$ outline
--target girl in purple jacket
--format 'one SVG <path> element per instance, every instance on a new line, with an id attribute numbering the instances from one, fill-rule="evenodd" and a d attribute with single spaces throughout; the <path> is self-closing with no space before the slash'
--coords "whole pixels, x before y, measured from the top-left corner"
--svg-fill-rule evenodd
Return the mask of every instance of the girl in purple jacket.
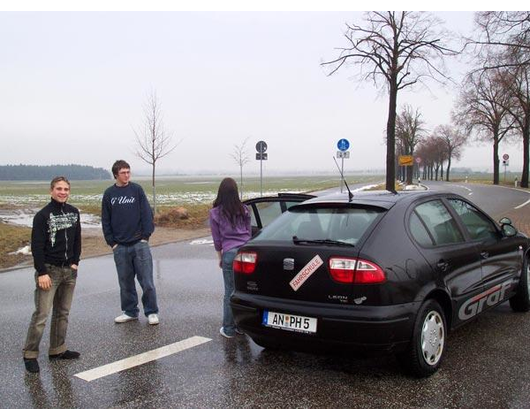
<path id="1" fill-rule="evenodd" d="M 232 265 L 239 248 L 247 242 L 251 236 L 251 220 L 248 208 L 239 199 L 237 184 L 233 178 L 224 178 L 220 184 L 217 196 L 209 213 L 209 220 L 215 249 L 219 259 L 219 265 L 223 272 L 225 292 L 223 306 L 223 325 L 220 330 L 220 334 L 226 338 L 233 338 L 237 331 L 230 305 L 230 297 L 234 290 L 234 277 Z"/>

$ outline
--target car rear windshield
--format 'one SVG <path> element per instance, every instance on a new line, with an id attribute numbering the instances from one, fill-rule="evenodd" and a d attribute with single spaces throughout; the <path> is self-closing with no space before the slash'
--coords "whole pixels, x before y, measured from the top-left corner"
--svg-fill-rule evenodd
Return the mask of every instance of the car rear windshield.
<path id="1" fill-rule="evenodd" d="M 268 240 L 292 242 L 294 235 L 300 240 L 328 240 L 344 242 L 353 245 L 357 244 L 360 239 L 383 210 L 369 207 L 317 207 L 299 206 L 290 209 L 264 229 L 255 237 L 253 241 L 263 241 Z"/>

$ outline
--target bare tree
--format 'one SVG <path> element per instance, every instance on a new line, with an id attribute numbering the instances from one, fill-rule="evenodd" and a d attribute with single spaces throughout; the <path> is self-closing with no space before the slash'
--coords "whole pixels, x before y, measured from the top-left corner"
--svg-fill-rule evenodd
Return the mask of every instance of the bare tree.
<path id="1" fill-rule="evenodd" d="M 483 63 L 486 70 L 496 68 L 509 68 L 530 65 L 530 11 L 486 11 L 475 13 L 475 22 L 478 29 L 478 33 L 476 39 L 468 40 L 467 45 L 473 45 L 478 47 L 478 53 L 477 58 Z M 514 55 L 520 58 L 513 61 Z"/>
<path id="2" fill-rule="evenodd" d="M 405 105 L 402 109 L 401 113 L 397 115 L 396 124 L 396 136 L 398 153 L 406 155 L 414 155 L 415 148 L 421 140 L 423 135 L 426 131 L 424 127 L 425 123 L 422 119 L 421 113 L 418 109 L 414 110 L 410 105 Z M 408 185 L 412 184 L 413 172 L 414 166 L 407 166 L 406 175 L 406 182 Z"/>
<path id="3" fill-rule="evenodd" d="M 475 132 L 480 141 L 493 141 L 493 166 L 494 170 L 493 181 L 495 185 L 499 185 L 499 145 L 512 129 L 514 122 L 508 111 L 513 104 L 512 97 L 505 85 L 506 70 L 494 69 L 482 73 L 472 72 L 466 76 L 459 99 L 456 106 L 455 118 L 457 125 L 469 132 Z"/>
<path id="4" fill-rule="evenodd" d="M 419 157 L 421 159 L 420 168 L 423 168 L 423 172 L 422 179 L 427 180 L 434 180 L 434 167 L 437 156 L 433 148 L 433 144 L 430 141 L 430 136 L 425 138 L 418 146 L 416 152 L 416 157 Z"/>
<path id="5" fill-rule="evenodd" d="M 450 37 L 446 31 L 438 30 L 441 22 L 430 14 L 421 12 L 392 12 L 370 12 L 365 15 L 366 26 L 347 25 L 346 38 L 351 46 L 340 49 L 339 57 L 334 60 L 322 63 L 322 65 L 332 67 L 331 76 L 348 62 L 358 66 L 360 80 L 372 80 L 376 86 L 382 81 L 387 89 L 389 97 L 389 105 L 387 125 L 386 190 L 395 191 L 395 134 L 398 92 L 428 78 L 440 81 L 448 80 L 443 68 L 443 56 L 457 53 L 444 45 L 444 41 Z"/>
<path id="6" fill-rule="evenodd" d="M 136 151 L 136 155 L 151 166 L 152 170 L 153 205 L 155 214 L 157 210 L 156 203 L 156 166 L 159 160 L 167 155 L 175 149 L 179 143 L 172 145 L 171 134 L 167 134 L 164 127 L 161 105 L 158 99 L 156 91 L 152 90 L 148 95 L 144 107 L 144 119 L 143 124 L 138 131 L 133 129 L 135 134 L 138 147 Z"/>
<path id="7" fill-rule="evenodd" d="M 468 134 L 462 130 L 451 125 L 441 125 L 435 129 L 435 136 L 440 140 L 444 150 L 444 154 L 447 160 L 446 177 L 446 181 L 449 181 L 451 165 L 453 159 L 460 160 L 462 149 L 468 138 Z"/>
<path id="8" fill-rule="evenodd" d="M 479 64 L 475 72 L 481 73 L 493 69 L 504 69 L 503 87 L 508 89 L 513 99 L 513 104 L 504 109 L 514 118 L 514 127 L 521 133 L 523 142 L 523 169 L 521 179 L 521 186 L 528 189 L 530 164 L 530 89 L 529 85 L 530 73 L 530 11 L 498 11 L 496 12 L 477 12 L 476 17 L 476 22 L 479 29 L 478 39 L 470 43 L 479 46 Z"/>
<path id="9" fill-rule="evenodd" d="M 250 157 L 247 150 L 247 143 L 250 137 L 247 137 L 242 143 L 238 145 L 234 145 L 234 152 L 230 155 L 238 165 L 240 169 L 240 195 L 241 201 L 243 198 L 243 169 L 244 165 L 250 161 Z"/>
<path id="10" fill-rule="evenodd" d="M 447 158 L 446 146 L 440 136 L 432 134 L 422 139 L 421 143 L 419 144 L 416 152 L 416 156 L 422 159 L 421 165 L 423 168 L 423 179 L 438 180 L 440 173 L 440 178 L 443 179 L 443 165 Z"/>
<path id="11" fill-rule="evenodd" d="M 522 135 L 523 145 L 523 168 L 521 178 L 521 187 L 528 188 L 529 184 L 530 154 L 530 66 L 519 66 L 509 70 L 510 77 L 505 80 L 505 86 L 509 91 L 513 98 L 513 105 L 507 110 L 514 119 L 516 130 Z"/>

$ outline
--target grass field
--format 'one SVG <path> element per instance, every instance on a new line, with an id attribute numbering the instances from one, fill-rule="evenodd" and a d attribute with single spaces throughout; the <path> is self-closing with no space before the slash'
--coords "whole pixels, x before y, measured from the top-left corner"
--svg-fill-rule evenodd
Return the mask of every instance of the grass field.
<path id="1" fill-rule="evenodd" d="M 223 176 L 217 177 L 160 177 L 157 181 L 157 203 L 163 206 L 184 206 L 192 204 L 211 204 L 215 198 L 219 184 Z M 0 186 L 0 206 L 13 205 L 17 206 L 42 205 L 49 200 L 49 182 L 11 182 L 1 181 Z M 280 192 L 307 192 L 339 186 L 339 176 L 290 176 L 288 177 L 266 177 L 263 181 L 263 194 L 268 195 Z M 71 187 L 71 197 L 69 201 L 71 204 L 89 209 L 100 205 L 102 195 L 105 189 L 112 184 L 112 180 L 96 181 L 73 181 Z M 260 181 L 258 177 L 244 178 L 243 193 L 243 199 L 259 196 L 260 192 Z M 152 200 L 152 187 L 149 179 L 142 178 L 132 180 L 142 185 L 150 200 Z M 347 177 L 350 183 L 369 182 L 382 177 L 349 177 Z"/>
<path id="2" fill-rule="evenodd" d="M 157 193 L 158 213 L 155 220 L 158 226 L 191 229 L 204 226 L 211 205 L 216 196 L 218 187 L 223 176 L 213 177 L 160 177 L 157 182 Z M 48 182 L 12 182 L 0 181 L 0 212 L 9 212 L 15 209 L 39 209 L 50 200 Z M 263 181 L 263 195 L 271 195 L 280 192 L 307 192 L 339 186 L 339 178 L 332 176 L 291 176 L 287 177 L 266 177 Z M 111 180 L 97 181 L 72 181 L 70 203 L 78 207 L 82 213 L 100 214 L 102 195 L 105 189 L 113 183 Z M 27 227 L 13 226 L 0 222 L 0 267 L 10 267 L 23 260 L 23 256 L 11 254 L 29 243 L 31 229 Z M 244 178 L 243 199 L 260 196 L 260 178 Z M 189 217 L 183 220 L 171 219 L 171 209 L 182 206 L 187 210 Z M 142 185 L 152 203 L 152 190 L 149 178 L 133 179 Z M 369 182 L 382 179 L 381 177 L 348 177 L 350 183 Z"/>
<path id="3" fill-rule="evenodd" d="M 24 255 L 14 254 L 17 250 L 29 244 L 31 236 L 31 229 L 27 227 L 15 226 L 8 225 L 0 222 L 0 268 L 10 267 L 19 263 L 25 259 Z"/>

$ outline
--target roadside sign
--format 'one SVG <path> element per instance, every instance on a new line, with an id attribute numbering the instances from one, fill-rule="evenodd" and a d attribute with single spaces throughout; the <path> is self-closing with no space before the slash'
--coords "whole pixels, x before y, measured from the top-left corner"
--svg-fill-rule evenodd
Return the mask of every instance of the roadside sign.
<path id="1" fill-rule="evenodd" d="M 343 152 L 349 149 L 350 145 L 349 141 L 346 139 L 340 139 L 337 144 L 338 149 Z"/>
<path id="2" fill-rule="evenodd" d="M 503 161 L 502 163 L 504 167 L 504 182 L 506 182 L 506 169 L 508 165 L 509 167 L 509 155 L 507 154 L 503 154 Z M 517 177 L 515 182 L 516 188 L 517 186 Z"/>
<path id="3" fill-rule="evenodd" d="M 267 143 L 264 141 L 258 141 L 256 144 L 256 149 L 258 153 L 256 153 L 256 160 L 260 160 L 260 197 L 264 196 L 263 195 L 263 160 L 267 160 L 268 156 L 266 152 L 267 150 Z"/>
<path id="4" fill-rule="evenodd" d="M 260 141 L 256 143 L 256 149 L 258 152 L 263 154 L 264 153 L 267 151 L 267 143 L 263 141 Z"/>
<path id="5" fill-rule="evenodd" d="M 420 164 L 422 161 L 421 157 L 416 157 L 415 160 L 416 163 Z"/>
<path id="6" fill-rule="evenodd" d="M 413 166 L 414 162 L 413 157 L 412 155 L 400 155 L 399 158 L 399 166 Z"/>
<path id="7" fill-rule="evenodd" d="M 350 157 L 350 155 L 349 151 L 346 151 L 349 149 L 350 145 L 349 141 L 347 139 L 343 138 L 344 139 L 340 139 L 337 143 L 337 147 L 339 150 L 337 153 L 337 158 L 340 158 L 342 162 L 341 179 L 341 185 L 340 183 L 341 190 L 341 194 L 343 190 L 344 176 L 344 161 L 345 157 L 346 159 Z"/>

